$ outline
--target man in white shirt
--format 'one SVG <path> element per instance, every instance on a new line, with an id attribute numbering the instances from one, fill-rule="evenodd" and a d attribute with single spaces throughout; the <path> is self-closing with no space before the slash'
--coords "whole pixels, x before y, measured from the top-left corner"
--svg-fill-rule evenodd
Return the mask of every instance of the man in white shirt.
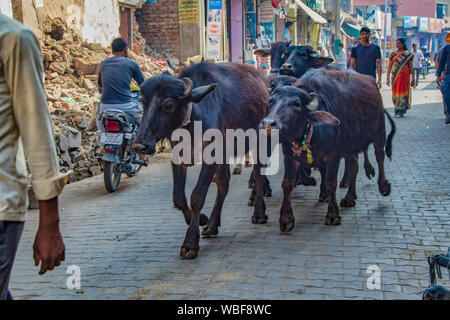
<path id="1" fill-rule="evenodd" d="M 414 69 L 415 83 L 414 87 L 415 89 L 419 82 L 419 77 L 422 69 L 422 65 L 421 62 L 424 58 L 424 56 L 421 50 L 417 50 L 417 44 L 413 43 L 415 44 L 412 45 L 413 49 L 414 56 L 413 61 L 413 67 Z"/>
<path id="2" fill-rule="evenodd" d="M 347 61 L 347 55 L 344 49 L 344 47 L 342 43 L 340 43 L 339 46 L 339 52 L 336 56 L 336 65 L 339 69 L 343 70 L 346 69 Z"/>

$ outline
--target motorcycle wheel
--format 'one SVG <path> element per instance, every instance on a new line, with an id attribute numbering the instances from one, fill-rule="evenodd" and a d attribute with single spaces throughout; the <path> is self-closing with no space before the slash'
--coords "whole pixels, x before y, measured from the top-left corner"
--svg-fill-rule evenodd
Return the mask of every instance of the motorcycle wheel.
<path id="1" fill-rule="evenodd" d="M 121 177 L 121 173 L 120 166 L 115 162 L 104 161 L 104 183 L 107 190 L 111 193 L 116 191 L 119 185 Z"/>

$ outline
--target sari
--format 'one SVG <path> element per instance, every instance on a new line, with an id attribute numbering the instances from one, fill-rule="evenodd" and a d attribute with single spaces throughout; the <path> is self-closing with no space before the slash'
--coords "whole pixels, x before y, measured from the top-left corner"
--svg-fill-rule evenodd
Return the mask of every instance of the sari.
<path id="1" fill-rule="evenodd" d="M 392 67 L 392 97 L 395 108 L 395 113 L 401 115 L 405 114 L 408 109 L 410 109 L 411 95 L 410 79 L 411 71 L 408 64 L 414 55 L 410 51 L 406 51 L 400 54 L 396 52 L 392 53 L 391 59 Z"/>

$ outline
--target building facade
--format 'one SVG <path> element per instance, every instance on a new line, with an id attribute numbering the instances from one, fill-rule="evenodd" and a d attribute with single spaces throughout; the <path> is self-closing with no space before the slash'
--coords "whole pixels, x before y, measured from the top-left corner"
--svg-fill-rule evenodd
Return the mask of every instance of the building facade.
<path id="1" fill-rule="evenodd" d="M 141 32 L 150 46 L 159 49 L 169 49 L 183 61 L 189 57 L 200 55 L 207 59 L 222 61 L 244 62 L 250 64 L 262 63 L 268 65 L 267 61 L 259 61 L 252 52 L 257 48 L 270 47 L 271 42 L 281 41 L 285 30 L 285 23 L 290 20 L 293 24 L 289 37 L 293 44 L 306 43 L 316 46 L 320 39 L 321 33 L 321 26 L 327 22 L 323 17 L 324 0 L 283 0 L 279 1 L 265 0 L 154 0 L 144 4 L 141 10 L 136 13 Z"/>

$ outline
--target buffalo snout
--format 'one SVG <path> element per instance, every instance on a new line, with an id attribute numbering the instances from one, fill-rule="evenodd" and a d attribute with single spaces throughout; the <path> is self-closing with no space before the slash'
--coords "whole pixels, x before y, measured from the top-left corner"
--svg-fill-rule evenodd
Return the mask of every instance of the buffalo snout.
<path id="1" fill-rule="evenodd" d="M 151 155 L 155 153 L 156 151 L 156 146 L 154 145 L 146 145 L 139 143 L 134 143 L 133 146 L 133 151 L 136 153 L 146 155 Z"/>
<path id="2" fill-rule="evenodd" d="M 290 63 L 286 63 L 282 65 L 279 70 L 279 73 L 283 75 L 289 75 L 293 74 L 294 69 L 293 65 L 289 64 Z"/>
<path id="3" fill-rule="evenodd" d="M 279 122 L 274 119 L 270 118 L 264 118 L 260 123 L 259 125 L 259 129 L 267 130 L 267 131 L 270 135 L 271 130 L 273 129 L 277 129 L 277 130 L 281 129 L 281 124 L 280 126 Z"/>

